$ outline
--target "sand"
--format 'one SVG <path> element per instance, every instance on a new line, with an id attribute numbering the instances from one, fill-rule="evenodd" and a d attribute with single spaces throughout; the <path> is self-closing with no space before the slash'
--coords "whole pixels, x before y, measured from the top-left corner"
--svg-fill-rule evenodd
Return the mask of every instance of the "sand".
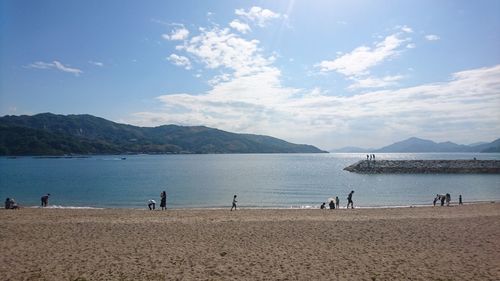
<path id="1" fill-rule="evenodd" d="M 460 206 L 382 209 L 328 210 L 242 210 L 230 212 L 226 210 L 184 210 L 152 211 L 108 209 L 100 210 L 25 209 L 0 211 L 0 275 L 2 280 L 500 280 L 500 203 L 486 203 Z"/>

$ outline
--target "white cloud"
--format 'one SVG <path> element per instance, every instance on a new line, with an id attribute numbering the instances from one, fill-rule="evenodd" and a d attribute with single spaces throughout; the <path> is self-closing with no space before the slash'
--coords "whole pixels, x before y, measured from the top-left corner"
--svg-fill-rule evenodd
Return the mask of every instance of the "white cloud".
<path id="1" fill-rule="evenodd" d="M 392 76 L 386 76 L 381 78 L 371 77 L 364 78 L 360 79 L 356 78 L 352 78 L 355 84 L 351 84 L 348 88 L 348 89 L 352 90 L 364 88 L 380 88 L 397 85 L 397 81 L 401 80 L 404 77 L 401 75 L 396 75 Z"/>
<path id="2" fill-rule="evenodd" d="M 310 143 L 325 147 L 342 146 L 357 140 L 356 145 L 377 145 L 374 141 L 379 140 L 383 144 L 409 136 L 416 135 L 433 139 L 449 139 L 460 140 L 466 132 L 474 128 L 474 138 L 487 139 L 498 137 L 500 129 L 500 114 L 498 110 L 500 103 L 500 65 L 492 67 L 476 69 L 454 73 L 450 81 L 391 90 L 376 91 L 352 96 L 337 96 L 323 92 L 319 89 L 308 90 L 286 87 L 281 84 L 281 73 L 275 69 L 233 79 L 216 84 L 210 91 L 193 95 L 183 93 L 162 95 L 157 98 L 163 105 L 163 111 L 136 113 L 132 122 L 141 125 L 155 125 L 171 123 L 190 125 L 201 124 L 231 131 L 267 134 L 297 142 Z M 401 77 L 396 76 L 385 79 L 389 81 L 397 81 Z"/>
<path id="3" fill-rule="evenodd" d="M 406 45 L 406 48 L 411 49 L 416 48 L 416 44 L 414 43 L 410 43 Z"/>
<path id="4" fill-rule="evenodd" d="M 27 68 L 44 69 L 55 69 L 63 72 L 75 74 L 73 75 L 78 76 L 83 73 L 83 71 L 79 69 L 70 67 L 65 65 L 58 61 L 54 60 L 53 62 L 48 62 L 50 63 L 40 61 L 36 62 L 33 63 L 27 66 Z"/>
<path id="5" fill-rule="evenodd" d="M 426 35 L 425 38 L 426 40 L 431 41 L 435 41 L 440 40 L 440 37 L 438 35 L 430 34 L 431 35 Z"/>
<path id="6" fill-rule="evenodd" d="M 89 61 L 89 63 L 96 66 L 103 67 L 104 65 L 104 63 L 96 61 Z"/>
<path id="7" fill-rule="evenodd" d="M 407 33 L 413 33 L 413 32 L 412 28 L 409 27 L 405 25 L 401 27 L 401 30 Z"/>
<path id="8" fill-rule="evenodd" d="M 226 68 L 232 70 L 235 76 L 241 76 L 266 70 L 272 62 L 262 56 L 258 47 L 259 40 L 246 40 L 233 33 L 227 28 L 222 29 L 215 27 L 211 29 L 202 29 L 200 34 L 193 37 L 183 45 L 176 47 L 176 49 L 186 51 L 195 57 L 208 68 L 212 69 L 219 68 Z"/>
<path id="9" fill-rule="evenodd" d="M 181 66 L 188 70 L 191 69 L 191 64 L 190 59 L 184 56 L 180 56 L 176 54 L 171 54 L 168 58 L 167 56 L 167 60 L 178 66 Z"/>
<path id="10" fill-rule="evenodd" d="M 245 23 L 243 23 L 237 20 L 233 20 L 229 25 L 231 27 L 244 34 L 245 34 L 251 30 L 249 25 Z"/>
<path id="11" fill-rule="evenodd" d="M 162 34 L 162 37 L 167 40 L 174 41 L 179 41 L 187 39 L 189 36 L 189 30 L 183 27 L 182 27 L 172 30 L 170 35 L 168 34 Z"/>
<path id="12" fill-rule="evenodd" d="M 276 13 L 268 9 L 264 9 L 260 7 L 254 6 L 247 11 L 243 9 L 237 9 L 235 10 L 235 14 L 256 24 L 261 27 L 264 27 L 268 21 L 279 18 L 282 16 L 278 13 Z"/>
<path id="13" fill-rule="evenodd" d="M 369 69 L 398 54 L 403 43 L 409 40 L 405 38 L 401 38 L 400 34 L 396 33 L 388 36 L 381 42 L 376 43 L 374 47 L 372 48 L 365 46 L 361 46 L 356 48 L 352 51 L 341 56 L 332 61 L 325 60 L 316 65 L 323 72 L 335 71 L 348 76 L 354 76 L 365 75 L 369 73 Z"/>

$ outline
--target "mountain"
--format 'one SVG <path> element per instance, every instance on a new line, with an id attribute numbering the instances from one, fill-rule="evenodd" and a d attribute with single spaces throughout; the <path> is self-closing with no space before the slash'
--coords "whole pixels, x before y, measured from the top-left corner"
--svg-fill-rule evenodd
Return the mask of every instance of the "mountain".
<path id="1" fill-rule="evenodd" d="M 329 152 L 342 153 L 363 153 L 373 151 L 375 150 L 373 149 L 368 148 L 368 149 L 357 147 L 352 146 L 348 146 L 346 147 L 339 148 L 337 149 L 333 149 L 329 150 Z"/>
<path id="2" fill-rule="evenodd" d="M 427 140 L 414 137 L 383 147 L 374 152 L 435 152 L 466 152 L 471 151 L 471 147 L 465 145 L 461 145 L 451 142 L 446 142 L 438 143 L 428 140 Z"/>
<path id="3" fill-rule="evenodd" d="M 288 143 L 283 140 L 267 136 L 246 134 L 237 134 L 202 126 L 185 126 L 167 125 L 156 127 L 140 127 L 117 123 L 101 118 L 90 115 L 58 115 L 50 113 L 45 113 L 32 116 L 8 116 L 0 117 L 0 155 L 51 155 L 74 154 L 112 154 L 135 153 L 322 153 L 326 152 L 310 145 Z"/>
<path id="4" fill-rule="evenodd" d="M 500 139 L 490 143 L 484 143 L 477 145 L 473 146 L 469 145 L 462 145 L 451 142 L 445 142 L 437 143 L 433 141 L 414 137 L 383 147 L 375 151 L 376 152 L 417 152 L 486 152 L 500 152 Z"/>
<path id="5" fill-rule="evenodd" d="M 474 147 L 475 149 L 481 152 L 490 152 L 488 153 L 496 152 L 500 152 L 500 139 L 498 139 L 494 141 L 493 142 L 484 144 L 478 145 Z"/>

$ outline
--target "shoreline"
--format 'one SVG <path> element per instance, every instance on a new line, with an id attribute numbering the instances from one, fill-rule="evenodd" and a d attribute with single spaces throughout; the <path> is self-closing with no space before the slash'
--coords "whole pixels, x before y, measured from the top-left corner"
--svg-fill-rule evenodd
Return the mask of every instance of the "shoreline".
<path id="1" fill-rule="evenodd" d="M 139 210 L 150 211 L 146 205 L 142 208 L 138 207 L 107 207 L 85 206 L 48 205 L 47 207 L 36 206 L 21 206 L 21 209 L 73 209 L 77 210 L 80 209 L 84 210 L 88 209 L 93 210 Z M 320 203 L 316 206 L 307 205 L 301 206 L 279 207 L 264 207 L 242 206 L 238 206 L 238 210 L 311 210 L 319 209 Z M 447 207 L 449 206 L 441 206 L 437 203 L 435 207 L 431 204 L 414 204 L 410 205 L 392 205 L 370 206 L 357 206 L 353 209 L 388 209 L 411 208 L 440 207 Z M 231 206 L 218 207 L 168 207 L 168 210 L 223 210 L 230 209 Z M 500 203 L 500 199 L 467 201 L 462 204 L 464 205 L 489 204 L 495 204 Z M 457 207 L 461 205 L 457 203 L 451 203 L 449 207 Z M 333 210 L 344 210 L 349 209 L 344 206 L 342 206 Z M 161 208 L 157 208 L 153 211 L 161 211 Z M 331 210 L 327 208 L 324 210 Z"/>

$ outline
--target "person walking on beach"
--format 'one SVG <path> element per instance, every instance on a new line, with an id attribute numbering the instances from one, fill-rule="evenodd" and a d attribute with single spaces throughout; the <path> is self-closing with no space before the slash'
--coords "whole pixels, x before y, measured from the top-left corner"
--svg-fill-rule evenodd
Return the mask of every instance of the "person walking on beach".
<path id="1" fill-rule="evenodd" d="M 149 211 L 150 210 L 155 210 L 156 201 L 152 199 L 151 198 L 148 202 Z"/>
<path id="2" fill-rule="evenodd" d="M 445 197 L 447 207 L 448 206 L 450 206 L 451 196 L 448 192 Z"/>
<path id="3" fill-rule="evenodd" d="M 161 199 L 161 201 L 160 206 L 162 210 L 166 210 L 167 209 L 166 204 L 166 200 L 167 196 L 166 191 L 162 191 L 160 195 Z"/>
<path id="4" fill-rule="evenodd" d="M 340 202 L 338 196 L 335 197 L 336 208 L 339 209 L 340 207 Z"/>
<path id="5" fill-rule="evenodd" d="M 433 206 L 435 206 L 437 201 L 439 200 L 439 194 L 437 194 L 433 201 Z"/>
<path id="6" fill-rule="evenodd" d="M 47 207 L 48 203 L 48 200 L 50 196 L 50 193 L 47 194 L 42 196 L 41 199 L 41 206 L 43 207 Z"/>
<path id="7" fill-rule="evenodd" d="M 237 195 L 234 195 L 232 203 L 231 211 L 232 211 L 234 207 L 235 210 L 237 210 L 237 204 L 236 206 L 237 200 L 236 201 Z"/>
<path id="8" fill-rule="evenodd" d="M 441 206 L 444 206 L 445 199 L 446 199 L 445 195 L 438 195 L 440 196 Z"/>
<path id="9" fill-rule="evenodd" d="M 460 193 L 459 198 L 459 205 L 463 205 L 462 199 L 462 195 Z"/>
<path id="10" fill-rule="evenodd" d="M 331 200 L 329 204 L 329 208 L 331 209 L 335 209 L 335 204 L 333 200 Z"/>
<path id="11" fill-rule="evenodd" d="M 355 207 L 353 207 L 353 203 L 352 198 L 354 191 L 352 190 L 349 194 L 347 198 L 348 202 L 346 209 L 347 207 L 348 209 L 350 204 L 352 209 Z"/>

